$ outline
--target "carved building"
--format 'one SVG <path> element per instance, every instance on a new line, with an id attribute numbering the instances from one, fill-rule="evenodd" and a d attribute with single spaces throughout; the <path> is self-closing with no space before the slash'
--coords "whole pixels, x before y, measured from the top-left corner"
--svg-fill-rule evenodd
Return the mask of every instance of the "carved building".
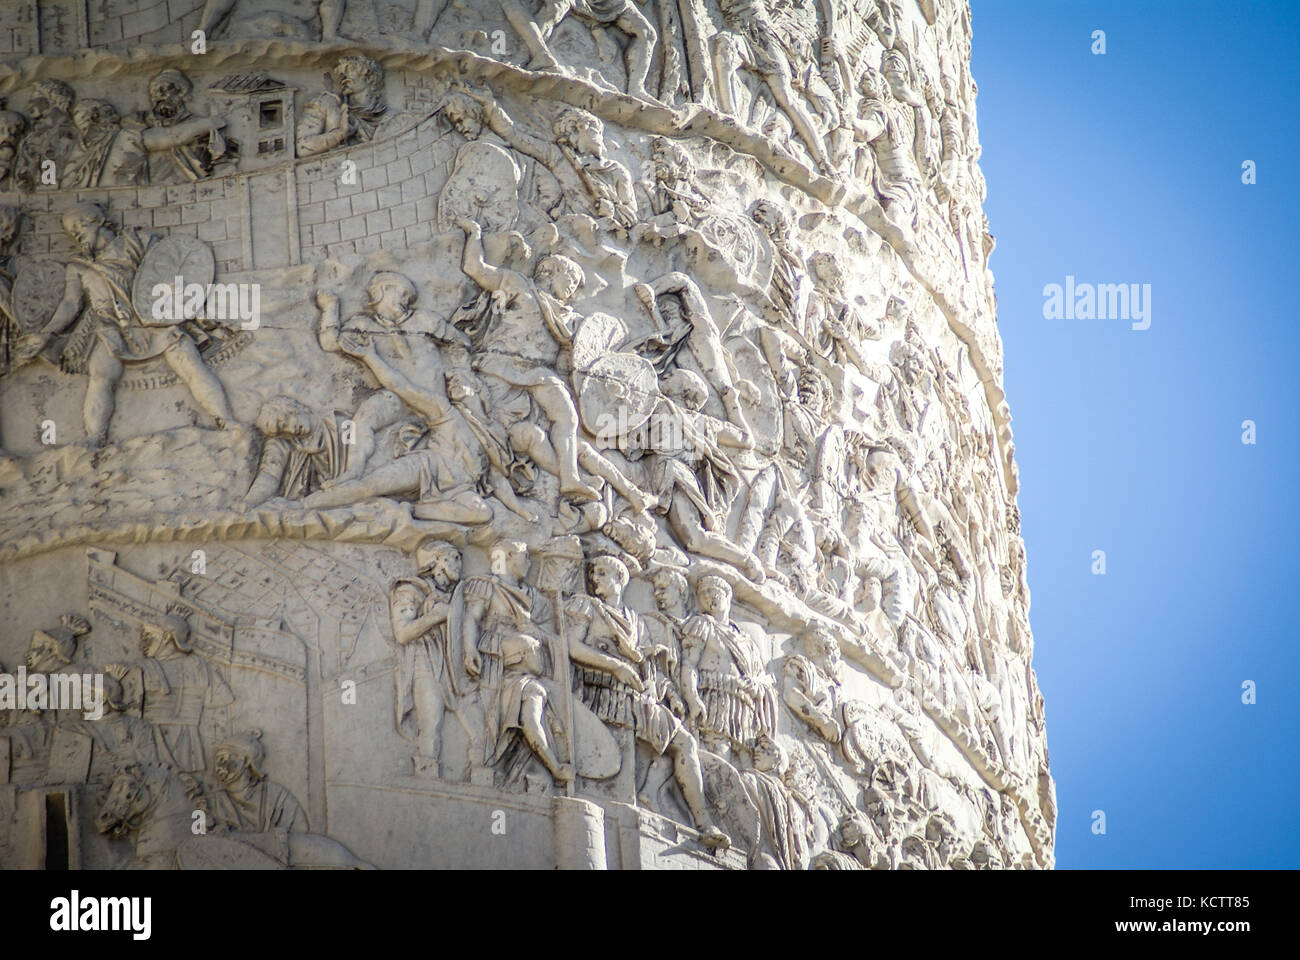
<path id="1" fill-rule="evenodd" d="M 1056 804 L 1034 671 L 1010 419 L 1003 393 L 965 0 L 349 0 L 21 0 L 0 11 L 0 864 L 9 867 L 1049 868 Z M 86 675 L 85 703 L 34 701 L 33 676 Z"/>

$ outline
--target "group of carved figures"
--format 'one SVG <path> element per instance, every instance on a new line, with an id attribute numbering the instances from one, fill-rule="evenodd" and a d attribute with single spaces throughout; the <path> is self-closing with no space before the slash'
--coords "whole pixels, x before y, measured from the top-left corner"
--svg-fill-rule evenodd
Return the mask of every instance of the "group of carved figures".
<path id="1" fill-rule="evenodd" d="M 267 776 L 267 750 L 260 730 L 232 730 L 229 721 L 235 699 L 223 667 L 207 658 L 193 640 L 189 621 L 179 613 L 161 614 L 140 628 L 138 659 L 92 666 L 84 655 L 92 624 L 75 613 L 61 617 L 58 626 L 35 631 L 23 661 L 28 676 L 43 675 L 52 690 L 57 676 L 102 681 L 100 716 L 93 716 L 90 688 L 74 709 L 66 703 L 16 707 L 10 688 L 0 720 L 6 789 L 38 792 L 51 789 L 88 789 L 95 811 L 93 827 L 107 838 L 130 842 L 118 855 L 119 861 L 142 867 L 264 866 L 362 866 L 343 847 L 311 831 L 305 811 L 289 789 Z M 5 831 L 14 846 L 23 838 L 16 832 Z"/>
<path id="2" fill-rule="evenodd" d="M 126 116 L 104 99 L 79 97 L 71 85 L 55 79 L 36 81 L 26 96 L 26 113 L 10 109 L 0 110 L 0 189 L 20 192 L 189 183 L 235 171 L 242 145 L 228 135 L 226 118 L 193 111 L 194 83 L 179 69 L 165 69 L 151 79 L 148 86 L 149 110 Z M 307 101 L 297 122 L 296 151 L 302 158 L 383 136 L 403 119 L 400 113 L 387 108 L 384 69 L 368 56 L 350 55 L 341 57 L 328 74 L 331 88 Z"/>

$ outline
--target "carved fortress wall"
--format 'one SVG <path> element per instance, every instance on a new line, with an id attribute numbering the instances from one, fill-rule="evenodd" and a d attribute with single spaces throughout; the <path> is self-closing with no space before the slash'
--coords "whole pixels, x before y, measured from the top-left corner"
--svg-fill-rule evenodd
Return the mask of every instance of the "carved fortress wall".
<path id="1" fill-rule="evenodd" d="M 66 820 L 70 865 L 702 868 L 1050 867 L 1056 810 L 1032 655 L 1010 419 L 1003 394 L 964 1 L 744 3 L 685 0 L 591 4 L 543 36 L 530 30 L 534 4 L 449 4 L 428 30 L 419 3 L 349 3 L 332 39 L 312 3 L 236 1 L 197 55 L 180 45 L 200 23 L 200 2 L 40 2 L 0 17 L 0 322 L 0 863 L 50 867 L 49 817 Z M 103 677 L 104 717 L 6 703 L 5 680 L 19 669 Z M 257 288 L 258 317 L 151 317 L 149 291 L 174 279 Z M 198 808 L 215 827 L 211 839 L 173 828 Z M 255 816 L 232 802 L 241 792 L 260 798 Z"/>

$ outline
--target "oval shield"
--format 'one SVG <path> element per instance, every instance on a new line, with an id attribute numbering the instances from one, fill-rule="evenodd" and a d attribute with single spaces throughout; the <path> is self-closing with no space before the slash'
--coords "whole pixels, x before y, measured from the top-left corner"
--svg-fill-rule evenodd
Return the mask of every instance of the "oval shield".
<path id="1" fill-rule="evenodd" d="M 148 326 L 171 326 L 193 319 L 201 313 L 207 301 L 207 294 L 215 275 L 215 262 L 213 254 L 207 243 L 194 237 L 176 236 L 159 239 L 146 251 L 138 269 L 132 287 L 132 303 L 141 322 Z M 198 284 L 203 290 L 202 300 L 185 294 Z M 169 292 L 164 296 L 155 296 L 154 289 L 164 284 Z M 181 288 L 178 295 L 175 288 L 179 281 Z"/>

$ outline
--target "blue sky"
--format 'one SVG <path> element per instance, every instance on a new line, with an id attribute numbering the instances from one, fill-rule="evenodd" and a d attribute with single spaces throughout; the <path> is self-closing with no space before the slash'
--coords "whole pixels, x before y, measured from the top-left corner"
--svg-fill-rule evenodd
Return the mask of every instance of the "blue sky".
<path id="1" fill-rule="evenodd" d="M 1300 509 L 1300 385 L 1300 4 L 1184 0 L 1069 3 L 1044 0 L 973 0 L 973 64 L 990 227 L 999 244 L 992 258 L 1021 483 L 1019 500 L 1028 555 L 1037 669 L 1047 705 L 1048 738 L 1059 803 L 1057 859 L 1062 868 L 1300 867 L 1300 608 Z M 1151 283 L 1151 327 L 1137 332 L 1124 320 L 1045 320 L 1043 287 L 1069 275 L 1084 283 Z M 1091 54 L 1093 30 L 1105 30 L 1106 55 Z M 1256 422 L 1257 443 L 1242 444 L 1242 421 Z M 1092 833 L 1093 810 L 1106 811 L 1106 835 Z M 1244 160 L 1256 162 L 1256 185 L 1241 183 Z M 1093 550 L 1105 550 L 1106 574 L 1092 574 Z M 1257 703 L 1242 704 L 1242 683 L 1255 682 Z"/>

